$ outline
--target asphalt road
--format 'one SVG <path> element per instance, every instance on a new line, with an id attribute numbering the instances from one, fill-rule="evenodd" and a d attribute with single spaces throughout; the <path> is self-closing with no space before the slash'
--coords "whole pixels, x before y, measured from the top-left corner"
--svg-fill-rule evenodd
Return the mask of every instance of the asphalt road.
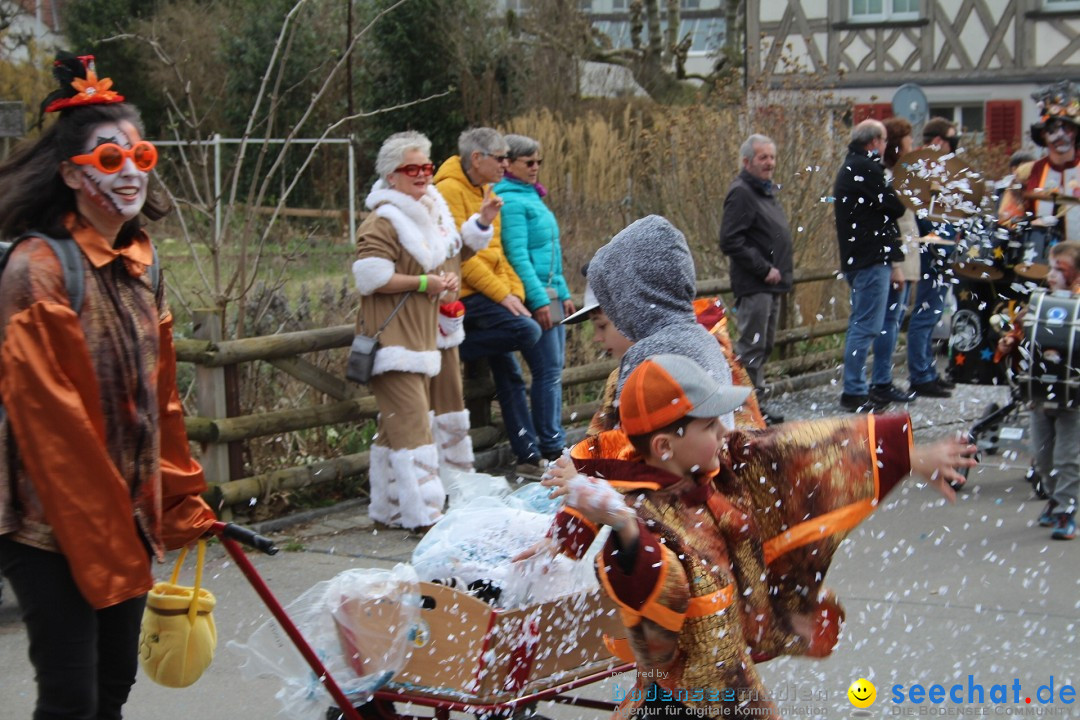
<path id="1" fill-rule="evenodd" d="M 1080 702 L 1067 703 L 1069 687 L 1080 691 L 1080 541 L 1056 542 L 1035 522 L 1042 505 L 1022 479 L 1028 460 L 1026 452 L 1004 449 L 1001 455 L 984 459 L 957 504 L 949 507 L 934 492 L 909 479 L 872 517 L 856 529 L 837 554 L 828 579 L 847 609 L 847 624 L 835 653 L 826 660 L 775 659 L 760 668 L 787 716 L 843 718 L 959 715 L 1080 717 Z M 218 654 L 211 669 L 193 687 L 183 690 L 164 689 L 140 675 L 127 708 L 126 717 L 162 720 L 273 718 L 278 712 L 276 680 L 244 678 L 240 668 L 245 659 L 228 648 L 229 640 L 244 640 L 268 615 L 263 605 L 221 548 L 212 548 L 206 583 L 217 595 Z M 286 529 L 275 536 L 285 551 L 274 557 L 253 557 L 254 563 L 279 598 L 286 603 L 314 584 L 352 567 L 384 567 L 408 561 L 418 539 L 401 531 L 376 531 L 355 505 Z M 0 605 L 0 720 L 30 718 L 35 691 L 26 656 L 26 638 L 11 596 Z M 1004 391 L 996 388 L 968 388 L 948 401 L 919 401 L 911 407 L 918 440 L 963 428 L 992 400 L 1002 400 Z M 776 399 L 773 406 L 791 418 L 836 413 L 834 391 L 817 388 Z M 848 685 L 862 677 L 877 687 L 877 700 L 868 710 L 857 711 L 847 699 Z M 601 718 L 602 711 L 541 705 L 541 714 L 557 718 Z M 942 685 L 945 701 L 914 703 L 908 697 L 913 685 Z M 588 686 L 582 694 L 610 700 L 617 682 L 627 687 L 626 677 Z M 1006 686 L 1007 702 L 993 702 L 996 684 Z M 1046 692 L 1052 678 L 1054 702 L 1042 705 Z M 949 701 L 950 689 L 963 703 Z"/>

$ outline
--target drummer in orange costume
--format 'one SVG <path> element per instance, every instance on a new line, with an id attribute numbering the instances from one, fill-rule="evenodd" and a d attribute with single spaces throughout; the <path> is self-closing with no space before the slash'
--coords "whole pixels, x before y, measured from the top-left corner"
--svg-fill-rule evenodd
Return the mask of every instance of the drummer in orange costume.
<path id="1" fill-rule="evenodd" d="M 1063 81 L 1034 93 L 1040 117 L 1030 130 L 1033 142 L 1047 148 L 1047 155 L 1037 161 L 1020 166 L 1016 173 L 1016 183 L 1005 194 L 998 218 L 1004 222 L 1013 222 L 1028 217 L 1038 223 L 1055 229 L 1053 235 L 1062 240 L 1080 240 L 1080 158 L 1077 153 L 1077 146 L 1080 141 L 1080 90 L 1073 82 Z"/>

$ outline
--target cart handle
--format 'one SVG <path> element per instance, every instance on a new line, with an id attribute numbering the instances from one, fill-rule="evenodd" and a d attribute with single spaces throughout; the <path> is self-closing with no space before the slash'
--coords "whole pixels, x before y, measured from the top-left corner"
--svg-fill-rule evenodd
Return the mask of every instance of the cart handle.
<path id="1" fill-rule="evenodd" d="M 279 550 L 271 539 L 261 535 L 250 529 L 233 523 L 225 523 L 216 520 L 210 531 L 217 537 L 226 537 L 271 556 L 277 554 Z"/>

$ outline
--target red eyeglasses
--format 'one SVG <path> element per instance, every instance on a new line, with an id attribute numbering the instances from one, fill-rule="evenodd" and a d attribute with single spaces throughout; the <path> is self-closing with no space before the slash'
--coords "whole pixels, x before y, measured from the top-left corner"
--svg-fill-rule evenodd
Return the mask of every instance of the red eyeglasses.
<path id="1" fill-rule="evenodd" d="M 430 176 L 434 174 L 435 168 L 434 164 L 429 163 L 425 164 L 411 164 L 400 166 L 393 171 L 396 173 L 401 173 L 411 177 L 416 177 L 422 174 L 426 176 Z"/>
<path id="2" fill-rule="evenodd" d="M 128 158 L 132 159 L 136 168 L 143 172 L 148 172 L 155 167 L 158 159 L 158 154 L 155 146 L 147 141 L 138 141 L 130 149 L 124 148 L 114 143 L 106 143 L 99 145 L 90 153 L 77 155 L 70 158 L 72 162 L 81 165 L 91 165 L 101 172 L 111 174 L 119 172 Z"/>

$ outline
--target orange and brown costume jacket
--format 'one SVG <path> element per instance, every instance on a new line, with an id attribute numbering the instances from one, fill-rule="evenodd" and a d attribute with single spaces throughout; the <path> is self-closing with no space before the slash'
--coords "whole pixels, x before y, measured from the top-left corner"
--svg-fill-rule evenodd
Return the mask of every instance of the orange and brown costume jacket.
<path id="1" fill-rule="evenodd" d="M 907 414 L 795 422 L 761 431 L 729 433 L 719 474 L 688 481 L 643 464 L 619 429 L 580 442 L 571 453 L 579 472 L 609 481 L 637 513 L 640 536 L 632 559 L 621 557 L 616 537 L 609 539 L 597 561 L 601 584 L 621 609 L 642 690 L 653 680 L 684 703 L 702 697 L 692 704 L 727 713 L 771 705 L 753 662 L 782 654 L 828 655 L 835 642 L 842 611 L 821 584 L 838 544 L 910 470 L 911 436 Z M 572 510 L 559 512 L 553 531 L 565 553 L 579 558 L 595 537 L 597 528 Z M 792 633 L 789 618 L 793 613 L 812 614 L 815 622 L 812 642 Z M 723 689 L 745 689 L 741 699 L 726 700 Z"/>
<path id="2" fill-rule="evenodd" d="M 65 554 L 82 595 L 95 608 L 107 607 L 147 592 L 153 583 L 148 546 L 160 561 L 165 550 L 183 546 L 206 532 L 215 516 L 198 495 L 206 488 L 202 470 L 190 455 L 177 388 L 171 317 L 161 288 L 155 298 L 147 270 L 154 257 L 149 239 L 143 234 L 124 250 L 114 250 L 106 239 L 71 216 L 65 223 L 84 255 L 85 297 L 78 315 L 70 305 L 59 260 L 45 241 L 31 237 L 13 248 L 0 285 L 0 387 L 4 414 L 0 427 L 0 534 L 22 543 Z"/>

